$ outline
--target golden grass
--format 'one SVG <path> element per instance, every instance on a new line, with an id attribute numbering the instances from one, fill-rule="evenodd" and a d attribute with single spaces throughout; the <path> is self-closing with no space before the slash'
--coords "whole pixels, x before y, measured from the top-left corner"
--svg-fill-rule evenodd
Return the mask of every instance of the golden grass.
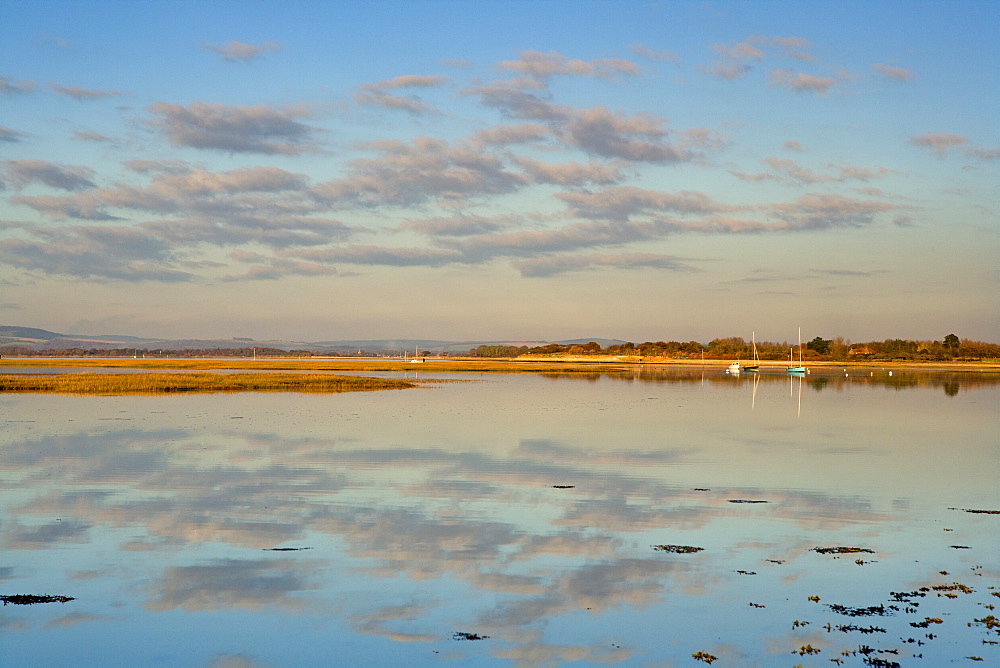
<path id="1" fill-rule="evenodd" d="M 161 369 L 220 370 L 393 372 L 404 371 L 446 373 L 570 373 L 633 370 L 637 367 L 683 367 L 728 365 L 731 360 L 643 357 L 641 363 L 638 357 L 578 356 L 555 356 L 529 360 L 522 358 L 489 360 L 428 358 L 426 362 L 416 364 L 397 359 L 334 359 L 314 358 L 290 359 L 158 359 L 112 358 L 32 359 L 0 358 L 0 371 L 4 366 L 33 367 Z M 923 369 L 952 369 L 998 371 L 1000 364 L 986 361 L 972 362 L 930 362 L 812 361 L 806 360 L 806 367 L 856 367 L 896 369 L 902 368 Z M 761 369 L 784 369 L 788 360 L 761 361 Z"/>
<path id="2" fill-rule="evenodd" d="M 155 395 L 177 393 L 265 392 L 295 392 L 328 393 L 414 388 L 414 383 L 405 380 L 333 375 L 290 373 L 244 373 L 238 374 L 153 372 L 129 374 L 105 373 L 78 373 L 51 375 L 0 374 L 0 393 L 50 393 L 84 395 Z"/>
<path id="3" fill-rule="evenodd" d="M 547 360 L 538 362 L 518 360 L 502 360 L 492 361 L 462 360 L 450 361 L 430 359 L 426 362 L 414 364 L 406 360 L 340 360 L 308 358 L 300 360 L 259 360 L 237 359 L 193 360 L 116 358 L 40 359 L 24 360 L 13 358 L 0 359 L 0 369 L 4 366 L 31 367 L 167 369 L 306 371 L 396 372 L 400 371 L 470 373 L 522 373 L 592 371 L 596 368 L 604 369 L 631 368 L 631 365 L 605 359 L 559 361 Z"/>

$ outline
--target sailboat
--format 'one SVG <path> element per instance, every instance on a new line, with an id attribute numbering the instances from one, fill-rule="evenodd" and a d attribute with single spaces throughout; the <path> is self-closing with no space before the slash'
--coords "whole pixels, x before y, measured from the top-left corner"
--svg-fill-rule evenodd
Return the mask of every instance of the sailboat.
<path id="1" fill-rule="evenodd" d="M 793 351 L 790 348 L 790 361 L 786 371 L 790 374 L 803 374 L 807 372 L 802 362 L 801 328 L 799 326 L 798 333 L 798 341 L 799 357 L 798 366 L 794 365 L 792 355 Z"/>
<path id="2" fill-rule="evenodd" d="M 760 363 L 758 355 L 755 344 L 755 333 L 756 332 L 752 333 L 753 357 L 753 364 L 749 364 L 742 367 L 743 370 L 751 371 L 755 371 L 759 370 Z"/>

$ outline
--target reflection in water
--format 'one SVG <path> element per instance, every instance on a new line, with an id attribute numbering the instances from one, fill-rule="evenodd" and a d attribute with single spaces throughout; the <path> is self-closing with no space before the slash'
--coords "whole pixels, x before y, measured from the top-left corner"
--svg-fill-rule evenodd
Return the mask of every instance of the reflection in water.
<path id="1" fill-rule="evenodd" d="M 1000 511 L 997 402 L 1000 384 L 981 375 L 826 372 L 801 377 L 645 368 L 627 375 L 474 376 L 471 383 L 445 383 L 394 393 L 111 398 L 5 396 L 0 447 L 0 593 L 70 595 L 75 601 L 3 608 L 0 630 L 5 665 L 130 663 L 280 665 L 398 663 L 551 664 L 572 662 L 687 664 L 701 650 L 731 665 L 826 665 L 832 657 L 859 666 L 865 659 L 908 662 L 919 653 L 929 666 L 977 655 L 996 662 L 1000 637 L 984 623 L 1000 580 L 998 525 Z M 944 620 L 932 628 L 919 627 L 927 617 Z M 665 544 L 701 550 L 656 550 Z"/>

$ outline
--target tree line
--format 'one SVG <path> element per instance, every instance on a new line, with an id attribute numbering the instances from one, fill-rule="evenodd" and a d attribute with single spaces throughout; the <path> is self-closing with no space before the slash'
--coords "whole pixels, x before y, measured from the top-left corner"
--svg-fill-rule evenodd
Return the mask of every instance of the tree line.
<path id="1" fill-rule="evenodd" d="M 802 346 L 803 358 L 814 361 L 950 361 L 994 359 L 1000 358 L 1000 344 L 961 339 L 956 334 L 948 334 L 939 341 L 892 339 L 854 343 L 842 337 L 827 339 L 818 336 Z M 752 359 L 753 345 L 741 337 L 715 338 L 706 344 L 695 341 L 681 342 L 675 341 L 613 344 L 603 348 L 595 342 L 584 344 L 549 344 L 533 347 L 524 346 L 484 345 L 470 350 L 468 355 L 474 357 L 500 358 L 504 357 L 558 355 L 596 355 L 688 359 L 703 357 L 710 359 Z M 763 360 L 779 360 L 798 355 L 797 345 L 786 342 L 755 341 L 757 356 Z"/>

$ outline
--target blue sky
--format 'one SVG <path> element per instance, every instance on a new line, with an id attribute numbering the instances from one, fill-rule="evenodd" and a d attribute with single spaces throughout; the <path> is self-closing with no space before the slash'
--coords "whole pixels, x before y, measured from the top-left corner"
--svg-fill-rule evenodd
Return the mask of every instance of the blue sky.
<path id="1" fill-rule="evenodd" d="M 1000 120 L 999 6 L 993 2 L 42 2 L 5 2 L 0 37 L 0 322 L 69 332 L 171 337 L 545 339 L 606 336 L 638 341 L 744 336 L 775 340 L 841 336 L 857 341 L 891 337 L 1000 339 Z"/>

